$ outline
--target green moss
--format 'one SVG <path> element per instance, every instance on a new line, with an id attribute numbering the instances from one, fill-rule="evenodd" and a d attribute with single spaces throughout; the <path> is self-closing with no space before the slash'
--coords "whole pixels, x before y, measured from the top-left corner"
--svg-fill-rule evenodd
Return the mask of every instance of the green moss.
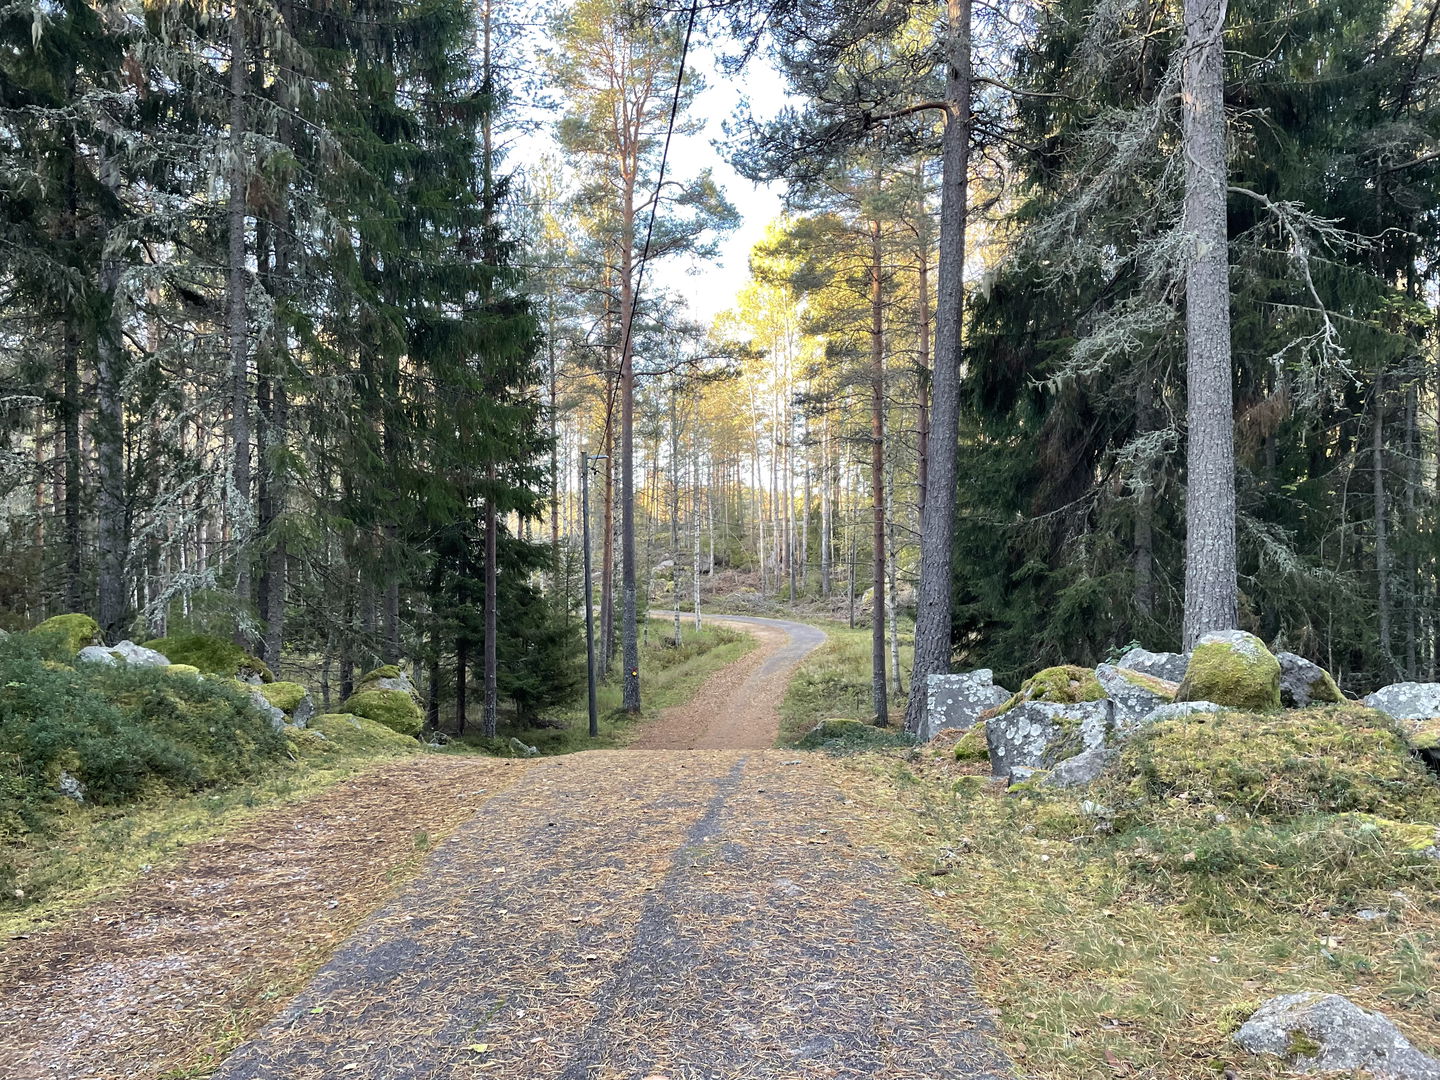
<path id="1" fill-rule="evenodd" d="M 203 674 L 197 667 L 187 664 L 170 664 L 164 670 L 171 674 L 184 675 L 199 677 Z"/>
<path id="2" fill-rule="evenodd" d="M 1344 815 L 1346 823 L 1355 826 L 1359 832 L 1375 836 L 1390 850 L 1403 854 L 1418 854 L 1437 847 L 1437 830 L 1435 825 L 1427 823 L 1401 822 L 1367 813 L 1353 813 Z"/>
<path id="3" fill-rule="evenodd" d="M 343 711 L 375 721 L 400 734 L 414 737 L 419 735 L 423 726 L 423 717 L 418 706 L 407 693 L 395 690 L 362 688 L 354 693 L 342 706 Z"/>
<path id="4" fill-rule="evenodd" d="M 255 688 L 272 705 L 280 709 L 288 715 L 293 713 L 309 694 L 303 685 L 291 682 L 271 682 Z"/>
<path id="5" fill-rule="evenodd" d="M 72 655 L 77 654 L 82 648 L 101 643 L 100 629 L 96 620 L 86 614 L 64 614 L 49 618 L 35 627 L 33 633 L 41 635 L 52 635 L 60 637 L 66 650 Z"/>
<path id="6" fill-rule="evenodd" d="M 377 668 L 364 675 L 360 681 L 361 685 L 382 679 L 398 679 L 404 677 L 404 673 L 398 665 L 388 664 Z"/>
<path id="7" fill-rule="evenodd" d="M 983 721 L 970 728 L 954 745 L 954 756 L 956 761 L 987 761 L 989 757 L 985 725 Z"/>
<path id="8" fill-rule="evenodd" d="M 1336 704 L 1343 704 L 1346 699 L 1330 674 L 1322 669 L 1320 677 L 1312 681 L 1307 689 L 1313 703 Z"/>
<path id="9" fill-rule="evenodd" d="M 1194 649 L 1184 678 L 1175 697 L 1175 701 L 1211 701 L 1226 707 L 1249 710 L 1275 710 L 1281 707 L 1279 683 L 1281 670 L 1278 659 L 1255 637 L 1243 646 L 1223 641 L 1201 643 Z"/>
<path id="10" fill-rule="evenodd" d="M 1178 685 L 1151 675 L 1123 668 L 1117 669 L 1122 677 L 1133 684 L 1160 697 L 1167 702 L 1173 702 L 1178 689 Z"/>
<path id="11" fill-rule="evenodd" d="M 1027 701 L 1038 701 L 1063 704 L 1074 704 L 1105 699 L 1106 695 L 1093 670 L 1075 665 L 1063 665 L 1044 669 L 1025 681 L 1018 692 L 1009 700 L 987 715 L 1000 715 Z"/>
<path id="12" fill-rule="evenodd" d="M 1288 1058 L 1313 1058 L 1319 1055 L 1322 1049 L 1319 1043 L 1298 1029 L 1290 1032 L 1286 1053 Z"/>
<path id="13" fill-rule="evenodd" d="M 415 739 L 365 717 L 347 713 L 323 714 L 312 719 L 307 729 L 327 739 L 326 752 L 353 755 L 371 755 L 418 752 L 422 747 Z"/>
<path id="14" fill-rule="evenodd" d="M 956 778 L 951 788 L 957 795 L 968 796 L 978 795 L 989 787 L 991 780 L 989 776 L 973 775 L 967 775 Z"/>
<path id="15" fill-rule="evenodd" d="M 1435 718 L 1421 723 L 1419 727 L 1409 738 L 1409 743 L 1412 748 L 1418 751 L 1429 751 L 1440 750 L 1440 718 Z"/>
<path id="16" fill-rule="evenodd" d="M 1440 786 L 1410 753 L 1387 717 L 1375 711 L 1352 705 L 1327 705 L 1273 714 L 1218 713 L 1198 714 L 1156 724 L 1127 741 L 1112 783 L 1123 788 L 1112 801 L 1129 805 L 1135 822 L 1212 816 L 1218 810 L 1230 817 L 1289 819 L 1315 814 L 1369 813 L 1405 821 L 1440 821 Z"/>
<path id="17" fill-rule="evenodd" d="M 147 641 L 143 646 L 164 654 L 172 663 L 193 666 L 203 673 L 234 677 L 247 675 L 258 676 L 266 683 L 273 682 L 273 675 L 267 665 L 234 643 L 215 636 L 199 634 L 183 634 Z"/>

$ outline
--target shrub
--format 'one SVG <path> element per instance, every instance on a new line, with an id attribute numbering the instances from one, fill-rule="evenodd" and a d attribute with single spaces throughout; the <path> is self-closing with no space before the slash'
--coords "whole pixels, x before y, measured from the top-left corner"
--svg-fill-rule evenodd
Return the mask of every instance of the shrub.
<path id="1" fill-rule="evenodd" d="M 0 828 L 9 834 L 35 826 L 64 803 L 56 787 L 63 770 L 81 782 L 86 800 L 101 804 L 122 803 L 158 789 L 193 790 L 246 777 L 284 750 L 284 742 L 246 698 L 218 682 L 146 667 L 85 665 L 83 672 L 52 662 L 46 654 L 55 642 L 17 636 L 0 642 L 0 760 L 7 764 L 0 790 Z"/>

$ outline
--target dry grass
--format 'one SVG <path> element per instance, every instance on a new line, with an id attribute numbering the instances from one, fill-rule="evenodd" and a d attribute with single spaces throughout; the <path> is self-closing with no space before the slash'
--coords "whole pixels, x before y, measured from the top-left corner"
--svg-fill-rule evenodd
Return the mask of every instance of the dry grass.
<path id="1" fill-rule="evenodd" d="M 254 815 L 220 839 L 194 844 L 175 865 L 146 874 L 126 894 L 46 931 L 13 938 L 0 956 L 0 1075 L 16 1080 L 64 1077 L 139 1080 L 207 1075 L 231 1048 L 270 1018 L 357 924 L 414 873 L 424 855 L 481 803 L 525 773 L 525 763 L 427 756 L 386 763 L 315 796 Z"/>
<path id="2" fill-rule="evenodd" d="M 1133 1077 L 1160 1080 L 1211 1080 L 1231 1068 L 1248 1078 L 1284 1075 L 1278 1063 L 1254 1062 L 1228 1042 L 1230 1033 L 1258 1002 L 1276 994 L 1307 989 L 1338 992 L 1389 1015 L 1422 1047 L 1440 1048 L 1436 958 L 1440 953 L 1440 908 L 1436 901 L 1436 868 L 1419 865 L 1367 883 L 1375 888 L 1352 904 L 1337 900 L 1336 868 L 1322 865 L 1286 878 L 1278 864 L 1270 867 L 1289 893 L 1250 896 L 1250 882 L 1198 878 L 1185 882 L 1169 867 L 1162 834 L 1108 837 L 1075 829 L 1083 798 L 1015 796 L 988 779 L 988 766 L 956 763 L 948 747 L 835 761 L 830 768 L 852 799 L 876 810 L 861 820 L 871 839 L 903 857 L 912 882 L 967 942 L 981 992 L 999 1011 L 1007 1047 L 1025 1076 L 1058 1079 Z M 1226 903 L 1244 905 L 1245 918 L 1217 918 L 1218 898 L 1205 890 L 1222 890 Z M 1374 903 L 1380 918 L 1357 918 L 1358 902 Z M 1347 873 L 1369 872 L 1352 851 Z M 1176 861 L 1191 867 L 1196 852 L 1181 851 Z"/>

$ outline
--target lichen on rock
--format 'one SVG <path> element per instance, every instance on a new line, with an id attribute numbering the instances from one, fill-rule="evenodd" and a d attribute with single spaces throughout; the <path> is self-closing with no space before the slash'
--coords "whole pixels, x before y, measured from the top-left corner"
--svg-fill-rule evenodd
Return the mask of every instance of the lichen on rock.
<path id="1" fill-rule="evenodd" d="M 1280 693 L 1282 705 L 1291 708 L 1303 708 L 1315 703 L 1342 703 L 1345 699 L 1331 675 L 1325 669 L 1303 657 L 1290 652 L 1281 652 L 1276 655 L 1281 667 Z"/>
<path id="2" fill-rule="evenodd" d="M 1176 702 L 1207 701 L 1231 708 L 1262 711 L 1280 708 L 1280 663 L 1259 638 L 1243 631 L 1229 630 L 1206 634 L 1197 642 L 1175 698 Z"/>
<path id="3" fill-rule="evenodd" d="M 1018 692 L 1002 704 L 981 715 L 982 720 L 1003 714 L 1027 702 L 1038 702 L 1056 704 L 1075 704 L 1103 700 L 1106 696 L 1094 670 L 1074 665 L 1060 665 L 1039 671 L 1024 682 Z"/>

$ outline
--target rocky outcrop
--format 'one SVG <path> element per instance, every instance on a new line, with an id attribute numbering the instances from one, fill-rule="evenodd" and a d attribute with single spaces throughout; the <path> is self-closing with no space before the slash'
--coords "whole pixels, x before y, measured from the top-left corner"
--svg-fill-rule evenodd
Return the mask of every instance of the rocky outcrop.
<path id="1" fill-rule="evenodd" d="M 1280 709 L 1280 663 L 1259 638 L 1238 629 L 1208 633 L 1197 641 L 1176 696 L 1176 701 L 1210 701 L 1226 707 L 1256 711 Z"/>
<path id="2" fill-rule="evenodd" d="M 994 775 L 1013 780 L 1019 770 L 1051 769 L 1083 752 L 1108 745 L 1113 733 L 1113 705 L 1108 699 L 1070 703 L 1025 701 L 986 720 L 986 743 Z"/>
<path id="3" fill-rule="evenodd" d="M 1275 655 L 1281 667 L 1280 692 L 1282 706 L 1290 708 L 1303 708 L 1316 703 L 1342 703 L 1345 699 L 1330 674 L 1322 667 L 1296 654 L 1283 651 Z"/>
<path id="4" fill-rule="evenodd" d="M 1184 654 L 1164 652 L 1151 652 L 1142 648 L 1133 648 L 1123 654 L 1115 666 L 1178 684 L 1183 679 L 1188 663 L 1188 656 Z"/>
<path id="5" fill-rule="evenodd" d="M 1132 669 L 1122 668 L 1117 665 L 1102 664 L 1096 670 L 1096 677 L 1107 698 L 1114 703 L 1115 720 L 1117 727 L 1130 728 L 1156 708 L 1172 702 L 1178 689 L 1177 684 Z"/>
<path id="6" fill-rule="evenodd" d="M 1385 713 L 1396 720 L 1414 722 L 1440 718 L 1440 683 L 1405 682 L 1387 686 L 1363 699 L 1362 704 Z"/>
<path id="7" fill-rule="evenodd" d="M 926 684 L 926 707 L 919 738 L 926 743 L 942 730 L 951 729 L 968 730 L 979 721 L 981 714 L 1006 702 L 1011 696 L 1010 692 L 994 683 L 991 669 L 980 669 L 966 673 L 929 675 Z"/>
<path id="8" fill-rule="evenodd" d="M 1240 1027 L 1233 1039 L 1250 1053 L 1275 1055 L 1297 1070 L 1314 1073 L 1364 1072 L 1380 1080 L 1440 1080 L 1440 1060 L 1416 1050 L 1390 1020 L 1378 1013 L 1364 1010 L 1340 995 L 1311 992 L 1279 996 L 1268 1001 Z"/>

